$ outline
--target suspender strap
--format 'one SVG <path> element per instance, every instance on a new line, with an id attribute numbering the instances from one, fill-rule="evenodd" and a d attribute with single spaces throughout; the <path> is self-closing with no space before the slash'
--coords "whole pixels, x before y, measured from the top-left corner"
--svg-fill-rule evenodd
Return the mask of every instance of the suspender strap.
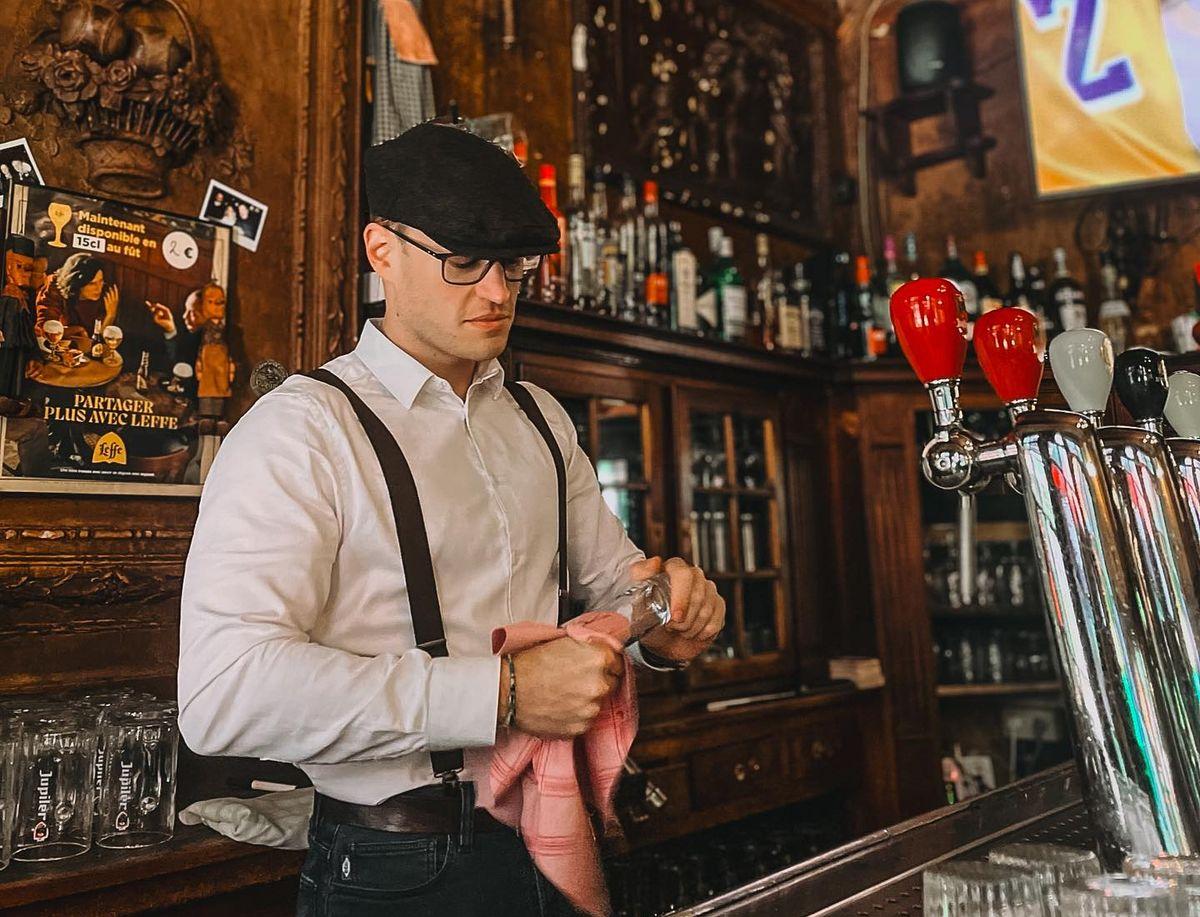
<path id="1" fill-rule="evenodd" d="M 341 390 L 354 410 L 378 458 L 388 491 L 407 585 L 412 623 L 417 645 L 434 658 L 447 657 L 448 653 L 428 540 L 416 486 L 408 463 L 399 445 L 383 423 L 345 382 L 328 370 L 316 369 L 306 375 Z M 434 775 L 444 780 L 453 780 L 463 768 L 463 750 L 430 752 Z"/>
<path id="2" fill-rule="evenodd" d="M 555 469 L 557 483 L 559 587 L 558 594 L 558 618 L 560 626 L 570 618 L 570 602 L 567 551 L 567 492 L 565 463 L 559 446 L 541 410 L 530 390 L 511 379 L 503 383 L 519 406 L 528 417 L 544 440 L 551 454 Z"/>

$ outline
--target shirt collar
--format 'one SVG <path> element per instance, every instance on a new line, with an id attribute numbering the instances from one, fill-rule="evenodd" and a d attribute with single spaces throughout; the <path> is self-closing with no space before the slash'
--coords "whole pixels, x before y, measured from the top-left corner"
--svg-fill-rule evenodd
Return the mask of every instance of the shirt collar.
<path id="1" fill-rule="evenodd" d="M 378 325 L 379 319 L 367 320 L 355 350 L 356 354 L 390 394 L 409 409 L 431 380 L 437 379 L 434 373 L 386 336 Z M 503 384 L 504 372 L 497 358 L 477 365 L 472 386 L 479 385 L 495 394 Z"/>

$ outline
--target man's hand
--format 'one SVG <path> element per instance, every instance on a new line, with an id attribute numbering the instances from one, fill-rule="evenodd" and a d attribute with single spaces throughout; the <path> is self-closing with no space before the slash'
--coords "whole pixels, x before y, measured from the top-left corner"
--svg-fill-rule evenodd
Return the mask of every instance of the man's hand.
<path id="1" fill-rule="evenodd" d="M 724 599 L 719 595 L 715 583 L 708 579 L 701 569 L 679 558 L 672 558 L 663 563 L 662 558 L 654 557 L 634 564 L 630 574 L 636 582 L 664 572 L 668 575 L 670 582 L 671 608 L 671 621 L 665 625 L 654 629 L 640 640 L 641 644 L 656 655 L 675 662 L 688 662 L 707 648 L 724 627 L 726 607 Z"/>
<path id="2" fill-rule="evenodd" d="M 176 326 L 174 318 L 169 308 L 161 303 L 146 300 L 145 302 L 153 321 L 164 333 L 168 337 L 173 336 L 176 332 Z"/>
<path id="3" fill-rule="evenodd" d="M 569 738 L 584 734 L 599 713 L 601 703 L 612 691 L 624 671 L 623 655 L 609 646 L 584 643 L 564 636 L 514 655 L 517 707 L 515 723 L 516 728 L 529 735 L 545 738 Z M 499 712 L 501 720 L 507 712 L 508 684 L 507 665 L 501 665 Z"/>

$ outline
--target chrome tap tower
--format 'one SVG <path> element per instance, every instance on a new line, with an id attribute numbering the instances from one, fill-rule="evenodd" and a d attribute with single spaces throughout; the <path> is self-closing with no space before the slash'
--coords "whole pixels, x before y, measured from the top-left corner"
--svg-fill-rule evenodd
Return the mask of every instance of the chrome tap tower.
<path id="1" fill-rule="evenodd" d="M 1035 407 L 1044 364 L 1035 317 L 1022 309 L 1001 309 L 976 321 L 975 346 L 984 373 L 1013 416 L 1012 433 L 989 442 L 963 428 L 956 392 L 966 351 L 966 318 L 961 295 L 948 281 L 923 279 L 902 286 L 892 297 L 891 314 L 903 350 L 932 397 L 936 431 L 921 456 L 924 475 L 936 487 L 970 493 L 1002 474 L 1023 495 L 1039 567 L 1049 626 L 1055 641 L 1072 721 L 1075 749 L 1102 855 L 1115 868 L 1128 853 L 1191 855 L 1200 852 L 1200 757 L 1194 756 L 1200 702 L 1183 689 L 1197 657 L 1191 621 L 1197 613 L 1195 559 L 1183 556 L 1191 540 L 1169 545 L 1161 533 L 1182 530 L 1182 514 L 1162 435 L 1140 428 L 1098 428 L 1114 373 L 1111 346 L 1093 331 L 1055 340 L 1055 375 L 1075 411 L 1046 410 Z M 1147 594 L 1164 581 L 1170 585 L 1167 596 Z M 1158 480 L 1150 480 L 1153 468 L 1166 468 Z"/>

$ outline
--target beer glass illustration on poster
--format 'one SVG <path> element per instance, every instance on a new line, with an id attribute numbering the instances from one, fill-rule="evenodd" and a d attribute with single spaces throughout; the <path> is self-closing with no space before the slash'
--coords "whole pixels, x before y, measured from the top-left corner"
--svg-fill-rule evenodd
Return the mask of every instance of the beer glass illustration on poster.
<path id="1" fill-rule="evenodd" d="M 205 366 L 202 351 L 208 326 L 224 328 L 231 231 L 198 220 L 50 187 L 13 184 L 5 252 L 35 251 L 30 286 L 21 289 L 10 281 L 4 292 L 11 297 L 22 293 L 34 327 L 27 353 L 17 355 L 26 367 L 21 396 L 25 408 L 2 419 L 0 479 L 37 478 L 108 483 L 197 484 L 201 480 L 196 366 Z"/>

